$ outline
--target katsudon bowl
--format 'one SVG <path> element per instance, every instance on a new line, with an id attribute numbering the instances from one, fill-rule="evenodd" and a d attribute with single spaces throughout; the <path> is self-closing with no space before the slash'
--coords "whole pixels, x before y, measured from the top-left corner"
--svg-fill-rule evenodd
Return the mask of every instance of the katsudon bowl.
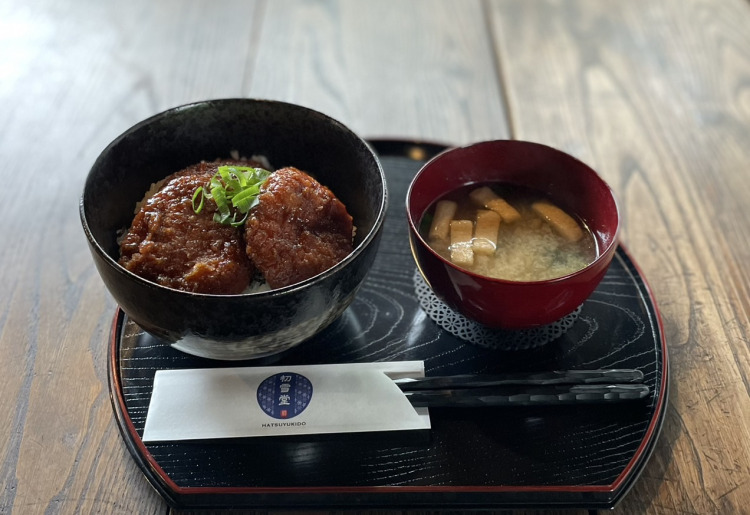
<path id="1" fill-rule="evenodd" d="M 425 164 L 413 179 L 407 193 L 406 206 L 412 254 L 423 277 L 436 296 L 455 311 L 487 327 L 514 330 L 528 329 L 553 323 L 574 311 L 591 295 L 605 275 L 617 248 L 620 221 L 617 203 L 611 189 L 592 168 L 570 155 L 546 145 L 516 140 L 486 141 L 444 151 Z M 486 238 L 478 238 L 479 215 L 475 224 L 474 238 L 467 237 L 467 256 L 461 254 L 462 243 L 449 242 L 457 252 L 448 254 L 436 250 L 435 238 L 426 222 L 438 200 L 459 192 L 481 191 L 481 186 L 491 186 L 506 194 L 528 218 L 505 217 L 502 201 L 467 199 L 467 204 L 481 204 L 480 210 L 503 212 L 493 232 L 497 239 L 486 252 L 497 261 L 480 271 L 473 265 L 463 265 L 472 258 L 485 259 Z M 546 244 L 550 235 L 563 227 L 550 227 L 566 219 L 547 215 L 550 204 L 563 211 L 575 228 L 569 238 L 576 243 L 565 243 L 551 250 Z M 523 270 L 523 274 L 505 276 L 495 272 L 516 273 L 515 268 Z M 537 202 L 547 207 L 539 212 L 530 207 Z M 580 257 L 572 254 L 588 241 Z M 464 211 L 458 218 L 469 218 L 471 212 Z M 471 226 L 473 219 L 458 222 Z"/>
<path id="2" fill-rule="evenodd" d="M 312 337 L 333 322 L 351 303 L 372 264 L 378 248 L 387 204 L 387 190 L 383 169 L 370 147 L 350 129 L 328 116 L 305 107 L 277 101 L 246 99 L 222 99 L 199 102 L 170 109 L 143 121 L 124 132 L 102 151 L 86 178 L 79 207 L 82 225 L 97 269 L 108 291 L 127 316 L 145 331 L 184 352 L 204 358 L 228 360 L 247 360 L 278 354 Z M 276 168 L 292 166 L 307 172 L 333 191 L 352 215 L 355 228 L 354 249 L 348 256 L 327 270 L 298 283 L 271 290 L 231 295 L 193 293 L 162 286 L 138 276 L 119 265 L 119 236 L 131 225 L 135 207 L 154 183 L 194 163 L 232 156 L 263 156 Z"/>

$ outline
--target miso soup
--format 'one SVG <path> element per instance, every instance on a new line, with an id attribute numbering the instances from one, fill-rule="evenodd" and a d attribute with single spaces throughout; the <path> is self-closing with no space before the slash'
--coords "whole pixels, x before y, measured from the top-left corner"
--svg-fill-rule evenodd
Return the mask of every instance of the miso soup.
<path id="1" fill-rule="evenodd" d="M 596 259 L 598 252 L 596 240 L 586 226 L 575 214 L 565 212 L 544 195 L 532 189 L 504 183 L 470 184 L 449 193 L 434 203 L 427 211 L 420 223 L 420 233 L 433 250 L 456 265 L 483 276 L 516 281 L 539 281 L 561 277 L 580 270 Z"/>

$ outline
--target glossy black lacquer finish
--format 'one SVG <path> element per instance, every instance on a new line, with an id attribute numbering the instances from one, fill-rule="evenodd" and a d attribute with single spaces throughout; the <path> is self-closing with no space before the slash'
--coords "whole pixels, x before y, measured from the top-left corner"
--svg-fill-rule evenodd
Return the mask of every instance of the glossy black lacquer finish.
<path id="1" fill-rule="evenodd" d="M 143 444 L 140 438 L 146 418 L 154 374 L 157 369 L 255 365 L 259 362 L 228 364 L 195 358 L 158 344 L 120 313 L 114 321 L 110 351 L 110 381 L 115 413 L 125 441 L 149 482 L 173 505 L 187 507 L 322 508 L 377 508 L 490 509 L 520 507 L 605 508 L 613 506 L 630 488 L 646 462 L 659 433 L 667 396 L 667 355 L 658 313 L 650 294 L 633 261 L 619 249 L 605 278 L 583 307 L 573 326 L 560 338 L 536 349 L 515 351 L 492 350 L 465 343 L 436 325 L 422 310 L 414 292 L 415 265 L 410 253 L 403 202 L 409 181 L 422 163 L 401 155 L 427 156 L 438 147 L 397 142 L 375 142 L 388 178 L 392 199 L 379 253 L 360 292 L 341 318 L 309 341 L 260 364 L 281 365 L 408 360 L 424 360 L 427 375 L 487 374 L 577 369 L 632 368 L 640 371 L 652 394 L 642 402 L 602 406 L 430 409 L 432 426 L 428 435 L 379 434 L 247 439 Z"/>
<path id="2" fill-rule="evenodd" d="M 245 99 L 224 99 L 191 104 L 164 112 L 142 122 L 122 134 L 102 152 L 88 175 L 80 205 L 81 219 L 96 266 L 107 288 L 124 311 L 143 328 L 167 342 L 177 342 L 179 348 L 196 355 L 220 359 L 243 359 L 277 353 L 313 335 L 337 318 L 349 304 L 371 266 L 378 247 L 387 201 L 383 172 L 375 155 L 364 141 L 340 123 L 316 111 L 281 102 Z M 224 296 L 187 293 L 159 286 L 135 276 L 118 265 L 117 233 L 131 223 L 134 207 L 151 185 L 173 172 L 200 161 L 228 157 L 233 150 L 241 156 L 264 155 L 274 167 L 294 166 L 306 171 L 330 188 L 344 203 L 353 217 L 357 232 L 354 252 L 330 270 L 301 283 L 262 294 Z"/>

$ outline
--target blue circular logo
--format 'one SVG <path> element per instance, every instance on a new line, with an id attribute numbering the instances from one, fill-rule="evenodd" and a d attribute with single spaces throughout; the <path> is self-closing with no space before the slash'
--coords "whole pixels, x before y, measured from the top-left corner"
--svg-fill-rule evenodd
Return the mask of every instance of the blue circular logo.
<path id="1" fill-rule="evenodd" d="M 271 376 L 262 381 L 257 390 L 257 400 L 262 410 L 273 418 L 280 419 L 290 419 L 297 416 L 305 410 L 311 399 L 313 390 L 312 383 L 305 376 L 291 372 L 283 372 Z"/>

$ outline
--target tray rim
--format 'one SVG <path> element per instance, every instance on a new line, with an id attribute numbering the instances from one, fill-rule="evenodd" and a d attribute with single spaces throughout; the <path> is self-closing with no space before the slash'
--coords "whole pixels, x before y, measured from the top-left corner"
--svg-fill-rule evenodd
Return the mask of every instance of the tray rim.
<path id="1" fill-rule="evenodd" d="M 341 507 L 341 501 L 331 502 L 330 495 L 364 494 L 383 499 L 383 504 L 369 502 L 363 503 L 361 498 L 348 500 L 344 505 L 352 503 L 363 504 L 369 507 L 392 507 L 398 503 L 383 497 L 412 495 L 411 503 L 400 505 L 409 507 L 445 506 L 448 502 L 434 497 L 441 494 L 452 497 L 451 507 L 491 508 L 522 507 L 526 508 L 551 506 L 612 508 L 623 498 L 636 482 L 653 451 L 662 427 L 669 394 L 669 365 L 668 352 L 661 314 L 652 290 L 640 267 L 620 241 L 615 256 L 621 260 L 623 254 L 635 271 L 642 284 L 642 290 L 653 308 L 653 328 L 657 333 L 662 365 L 659 395 L 648 427 L 632 458 L 610 485 L 526 485 L 398 486 L 393 485 L 345 487 L 336 486 L 286 487 L 236 487 L 178 486 L 165 472 L 142 441 L 129 415 L 123 394 L 120 370 L 120 334 L 126 316 L 118 305 L 112 322 L 108 350 L 108 376 L 110 398 L 121 435 L 130 453 L 152 487 L 173 507 L 185 507 L 184 498 L 196 498 L 210 494 L 232 497 L 271 498 L 259 504 L 253 503 L 245 506 L 257 508 L 280 506 L 272 500 L 283 494 L 287 500 L 290 494 L 297 496 L 300 503 L 287 503 L 288 507 L 302 508 Z M 572 499 L 570 505 L 562 505 L 558 500 L 546 502 L 540 500 L 501 502 L 489 498 L 479 502 L 466 496 L 477 494 L 493 497 L 497 494 L 519 494 L 522 498 L 527 494 L 552 494 L 556 493 L 580 494 L 579 503 Z M 409 140 L 379 139 L 367 139 L 375 149 L 420 147 L 426 148 L 430 158 L 449 147 L 438 143 Z M 587 498 L 587 494 L 610 494 L 608 501 Z M 189 507 L 210 507 L 216 504 L 190 504 Z M 381 155 L 399 158 L 399 154 L 376 152 Z"/>

